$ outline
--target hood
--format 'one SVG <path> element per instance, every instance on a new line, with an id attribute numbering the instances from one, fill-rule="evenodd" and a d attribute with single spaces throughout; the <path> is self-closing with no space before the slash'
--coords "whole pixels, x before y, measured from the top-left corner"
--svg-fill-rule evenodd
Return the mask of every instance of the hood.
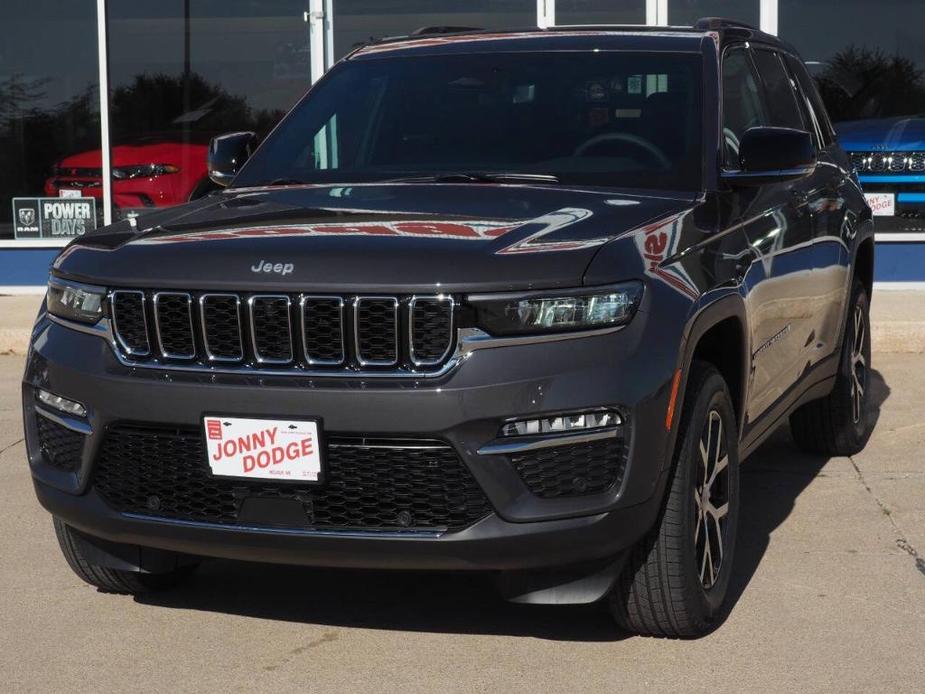
<path id="1" fill-rule="evenodd" d="M 642 225 L 690 207 L 690 196 L 659 196 L 610 190 L 579 190 L 538 186 L 465 184 L 368 184 L 345 186 L 306 186 L 225 192 L 187 205 L 142 217 L 134 230 L 128 221 L 88 235 L 71 244 L 55 261 L 55 272 L 77 279 L 102 285 L 198 289 L 354 292 L 397 292 L 474 291 L 581 286 L 587 266 L 603 244 Z"/>
<path id="2" fill-rule="evenodd" d="M 842 122 L 835 124 L 840 143 L 846 151 L 909 151 L 925 149 L 925 117 L 898 117 L 896 118 L 871 119 Z"/>
<path id="3" fill-rule="evenodd" d="M 166 141 L 117 145 L 112 148 L 112 167 L 152 164 L 178 164 L 190 160 L 201 161 L 204 169 L 208 148 L 207 144 L 186 143 Z M 61 159 L 57 166 L 64 168 L 102 168 L 102 152 L 98 149 L 75 154 Z"/>

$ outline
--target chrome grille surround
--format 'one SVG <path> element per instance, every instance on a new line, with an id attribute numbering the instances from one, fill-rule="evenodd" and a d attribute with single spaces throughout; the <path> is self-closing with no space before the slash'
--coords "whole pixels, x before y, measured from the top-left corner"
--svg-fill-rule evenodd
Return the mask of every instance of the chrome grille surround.
<path id="1" fill-rule="evenodd" d="M 458 305 L 449 295 L 358 295 L 304 294 L 116 289 L 109 293 L 110 316 L 91 332 L 106 332 L 119 358 L 126 365 L 163 369 L 341 376 L 433 376 L 446 371 L 459 343 L 454 314 Z M 146 339 L 152 348 L 142 351 Z"/>
<path id="2" fill-rule="evenodd" d="M 209 362 L 215 362 L 236 363 L 242 361 L 244 357 L 244 340 L 242 327 L 241 304 L 240 298 L 237 294 L 221 293 L 209 293 L 199 296 L 200 316 L 200 325 L 205 355 Z M 233 355 L 228 354 L 222 355 L 216 354 L 211 348 L 207 330 L 208 323 L 207 314 L 210 309 L 210 304 L 223 300 L 232 300 L 235 304 L 235 313 L 237 329 L 237 338 L 238 348 Z"/>
<path id="3" fill-rule="evenodd" d="M 249 309 L 249 326 L 254 357 L 258 364 L 280 365 L 292 363 L 294 355 L 294 351 L 292 346 L 291 309 L 291 301 L 288 295 L 280 294 L 257 294 L 249 297 L 247 301 Z M 269 309 L 275 304 L 284 304 L 285 322 L 281 321 L 274 327 L 281 332 L 285 332 L 286 342 L 285 351 L 281 350 L 282 345 L 279 339 L 274 341 L 268 335 L 268 330 L 271 326 L 270 321 L 280 318 L 271 314 L 257 316 L 262 306 Z"/>
<path id="4" fill-rule="evenodd" d="M 193 323 L 192 298 L 189 293 L 164 291 L 155 293 L 153 297 L 155 329 L 161 357 L 168 359 L 193 360 L 196 356 L 196 348 Z M 181 342 L 188 342 L 189 349 L 184 351 L 178 350 L 174 351 L 167 348 L 177 346 L 176 337 Z M 165 305 L 169 302 L 179 298 L 180 304 L 171 308 Z M 179 311 L 181 315 L 175 316 L 163 315 L 169 311 Z M 188 341 L 186 331 L 182 323 L 188 323 Z M 185 321 L 183 316 L 185 306 Z"/>
<path id="5" fill-rule="evenodd" d="M 151 355 L 151 348 L 147 330 L 147 319 L 146 300 L 144 292 L 133 290 L 117 290 L 110 293 L 108 298 L 115 336 L 119 347 L 127 356 L 144 358 Z M 139 315 L 129 318 L 128 307 L 124 307 L 126 311 L 126 318 L 135 324 L 131 326 L 122 326 L 125 331 L 136 331 L 144 334 L 137 336 L 144 339 L 144 349 L 138 349 L 129 342 L 120 330 L 118 313 L 122 310 L 118 308 L 119 304 L 132 299 L 137 299 L 140 308 Z M 142 342 L 138 338 L 137 342 Z"/>
<path id="6" fill-rule="evenodd" d="M 413 364 L 418 367 L 424 367 L 433 366 L 442 362 L 446 359 L 452 348 L 452 338 L 455 321 L 455 300 L 450 296 L 413 296 L 408 305 L 408 323 L 411 328 L 411 339 L 409 343 L 410 359 Z M 438 357 L 419 358 L 415 346 L 419 332 L 416 328 L 416 310 L 419 304 L 425 305 L 429 304 L 434 305 L 443 305 L 447 307 L 443 315 L 448 319 L 446 347 Z"/>
<path id="7" fill-rule="evenodd" d="M 393 297 L 358 296 L 353 299 L 354 333 L 354 344 L 358 363 L 362 366 L 395 366 L 399 361 L 399 300 Z M 374 342 L 376 337 L 367 330 L 363 330 L 361 324 L 364 320 L 368 323 L 374 321 L 378 323 L 378 328 L 386 333 L 380 340 L 381 345 L 376 346 Z M 381 317 L 367 314 L 364 318 L 364 307 L 367 303 L 384 311 Z M 374 356 L 370 353 L 388 354 L 390 349 L 394 357 Z M 386 347 L 390 342 L 392 347 Z"/>

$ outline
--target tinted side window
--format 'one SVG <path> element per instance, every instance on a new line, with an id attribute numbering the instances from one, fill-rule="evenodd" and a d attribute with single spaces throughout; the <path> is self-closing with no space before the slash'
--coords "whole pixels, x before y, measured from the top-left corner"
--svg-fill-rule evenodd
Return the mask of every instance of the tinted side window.
<path id="1" fill-rule="evenodd" d="M 788 55 L 785 59 L 801 90 L 807 99 L 821 132 L 824 146 L 830 145 L 835 139 L 834 131 L 821 97 L 811 76 L 802 61 Z"/>
<path id="2" fill-rule="evenodd" d="M 755 50 L 754 54 L 755 60 L 764 88 L 769 114 L 770 125 L 774 126 L 801 129 L 807 129 L 800 112 L 792 84 L 789 77 L 776 53 L 765 50 Z"/>
<path id="3" fill-rule="evenodd" d="M 755 73 L 746 50 L 741 48 L 727 50 L 724 55 L 722 68 L 724 167 L 736 170 L 739 166 L 738 149 L 742 135 L 749 128 L 768 124 Z"/>

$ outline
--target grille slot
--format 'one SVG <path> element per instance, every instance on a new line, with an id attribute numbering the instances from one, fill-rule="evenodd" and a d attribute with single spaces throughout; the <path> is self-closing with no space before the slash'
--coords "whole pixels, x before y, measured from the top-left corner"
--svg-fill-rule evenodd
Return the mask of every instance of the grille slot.
<path id="1" fill-rule="evenodd" d="M 39 413 L 36 417 L 36 422 L 39 445 L 46 463 L 53 467 L 65 471 L 74 471 L 79 467 L 85 436 L 58 423 Z"/>
<path id="2" fill-rule="evenodd" d="M 144 293 L 139 291 L 114 291 L 111 296 L 111 306 L 115 333 L 121 349 L 130 356 L 146 357 L 151 354 L 150 345 L 147 334 L 145 300 Z"/>
<path id="3" fill-rule="evenodd" d="M 168 359 L 176 359 L 189 360 L 196 357 L 196 348 L 193 330 L 192 309 L 192 299 L 188 293 L 174 292 L 159 292 L 154 295 L 154 306 L 156 329 L 161 356 Z"/>
<path id="4" fill-rule="evenodd" d="M 392 366 L 398 362 L 398 302 L 396 298 L 366 297 L 356 297 L 354 304 L 354 312 L 357 360 L 361 366 Z"/>
<path id="5" fill-rule="evenodd" d="M 626 463 L 625 445 L 622 439 L 614 438 L 597 441 L 560 446 L 511 455 L 511 463 L 531 492 L 542 498 L 572 497 L 598 493 L 619 485 L 622 481 Z"/>
<path id="6" fill-rule="evenodd" d="M 94 469 L 93 484 L 110 506 L 122 512 L 218 524 L 236 524 L 243 501 L 251 497 L 299 500 L 306 515 L 306 526 L 315 528 L 381 530 L 433 530 L 458 529 L 471 524 L 490 513 L 488 500 L 454 450 L 444 442 L 427 440 L 361 439 L 332 436 L 327 439 L 326 480 L 322 486 L 297 485 L 261 480 L 228 480 L 211 477 L 200 430 L 189 428 L 166 428 L 120 424 L 108 429 Z"/>
<path id="7" fill-rule="evenodd" d="M 288 364 L 293 358 L 290 312 L 290 298 L 285 295 L 257 295 L 250 298 L 251 327 L 255 357 L 258 362 L 269 364 Z"/>
<path id="8" fill-rule="evenodd" d="M 414 297 L 409 304 L 409 321 L 411 328 L 411 360 L 417 366 L 433 365 L 441 362 L 447 355 L 452 344 L 452 337 L 454 302 L 450 297 L 421 298 Z"/>
<path id="9" fill-rule="evenodd" d="M 236 362 L 242 360 L 244 356 L 241 320 L 240 299 L 234 294 L 208 294 L 200 297 L 203 342 L 207 358 L 211 361 L 219 361 Z"/>
<path id="10" fill-rule="evenodd" d="M 346 357 L 344 346 L 344 301 L 339 297 L 303 296 L 300 303 L 304 352 L 306 362 L 311 365 L 338 365 L 343 363 Z"/>
<path id="11" fill-rule="evenodd" d="M 184 369 L 241 370 L 260 369 L 298 373 L 349 375 L 360 373 L 383 375 L 423 375 L 440 371 L 454 349 L 456 304 L 451 296 L 352 296 L 295 294 L 243 294 L 235 292 L 199 292 L 116 290 L 110 293 L 110 308 L 116 349 L 134 365 Z"/>

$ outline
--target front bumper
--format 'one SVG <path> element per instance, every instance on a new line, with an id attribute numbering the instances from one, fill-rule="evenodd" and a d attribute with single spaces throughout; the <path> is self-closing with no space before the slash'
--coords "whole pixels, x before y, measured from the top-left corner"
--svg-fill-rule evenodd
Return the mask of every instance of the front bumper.
<path id="1" fill-rule="evenodd" d="M 642 311 L 630 325 L 615 333 L 542 344 L 509 346 L 480 350 L 439 379 L 364 379 L 241 375 L 137 369 L 119 363 L 105 339 L 74 331 L 41 317 L 37 324 L 23 385 L 24 416 L 30 462 L 39 501 L 53 514 L 90 535 L 111 541 L 200 555 L 285 563 L 351 567 L 523 569 L 556 566 L 606 557 L 632 545 L 654 522 L 663 490 L 670 442 L 663 425 L 673 364 L 658 351 L 639 349 L 649 317 Z M 453 531 L 399 532 L 276 528 L 191 522 L 115 511 L 92 485 L 96 457 L 108 429 L 121 422 L 198 428 L 204 411 L 257 416 L 322 416 L 326 433 L 438 439 L 451 445 L 488 499 L 492 512 L 472 525 Z M 614 406 L 625 414 L 630 441 L 621 483 L 600 493 L 544 499 L 532 493 L 504 455 L 487 455 L 478 451 L 496 438 L 501 423 L 509 418 Z M 47 465 L 37 441 L 35 391 L 38 387 L 85 404 L 89 432 L 79 467 L 72 473 Z"/>

